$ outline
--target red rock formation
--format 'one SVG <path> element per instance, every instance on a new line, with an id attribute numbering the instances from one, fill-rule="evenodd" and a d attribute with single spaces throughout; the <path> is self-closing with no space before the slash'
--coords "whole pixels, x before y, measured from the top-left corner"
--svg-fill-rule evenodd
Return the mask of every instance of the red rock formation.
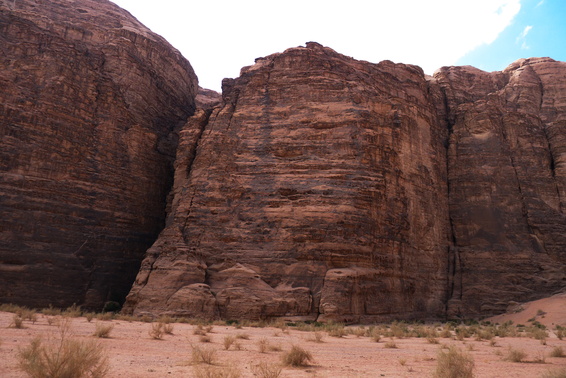
<path id="1" fill-rule="evenodd" d="M 435 75 L 435 80 L 445 94 L 445 101 L 438 107 L 444 109 L 451 132 L 448 160 L 450 211 L 454 247 L 452 251 L 453 274 L 449 276 L 451 297 L 448 308 L 448 315 L 473 316 L 503 312 L 510 301 L 526 301 L 549 295 L 566 286 L 566 217 L 564 212 L 566 167 L 566 63 L 543 58 L 517 61 L 502 72 L 486 73 L 470 67 L 445 67 Z"/>
<path id="2" fill-rule="evenodd" d="M 198 87 L 196 77 L 187 61 L 164 40 L 144 27 L 128 13 L 107 0 L 20 0 L 0 2 L 0 136 L 0 301 L 36 306 L 83 304 L 89 307 L 100 307 L 104 301 L 124 299 L 138 270 L 141 258 L 164 225 L 165 197 L 170 187 L 176 144 L 175 128 L 183 125 L 194 110 L 194 100 Z"/>
<path id="3" fill-rule="evenodd" d="M 305 319 L 363 321 L 396 318 L 439 317 L 445 313 L 446 279 L 449 236 L 445 146 L 447 131 L 440 126 L 424 75 L 418 67 L 387 62 L 373 64 L 354 60 L 314 43 L 256 60 L 256 64 L 243 69 L 240 78 L 223 82 L 223 103 L 210 114 L 202 110 L 181 130 L 171 210 L 166 228 L 147 255 L 126 304 L 126 310 L 138 315 L 142 313 L 231 318 L 298 317 Z"/>

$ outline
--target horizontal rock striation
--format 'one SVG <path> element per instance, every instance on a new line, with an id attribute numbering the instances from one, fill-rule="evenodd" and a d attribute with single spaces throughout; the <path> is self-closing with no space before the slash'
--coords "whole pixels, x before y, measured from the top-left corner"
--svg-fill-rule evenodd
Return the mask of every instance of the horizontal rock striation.
<path id="1" fill-rule="evenodd" d="M 197 79 L 189 63 L 162 38 L 148 30 L 128 13 L 107 0 L 27 0 L 9 1 L 0 1 L 0 199 L 0 301 L 35 306 L 82 304 L 86 307 L 99 308 L 108 300 L 122 301 L 130 288 L 144 254 L 164 225 L 166 196 L 172 184 L 172 168 L 177 142 L 175 131 L 194 113 L 194 101 L 198 88 Z"/>
<path id="2" fill-rule="evenodd" d="M 256 64 L 243 69 L 240 78 L 223 81 L 223 103 L 211 111 L 200 110 L 181 131 L 171 209 L 167 226 L 146 256 L 124 309 L 135 314 L 163 314 L 227 319 L 283 317 L 317 320 L 368 321 L 392 318 L 438 318 L 445 313 L 449 231 L 445 141 L 448 132 L 440 123 L 423 72 L 418 67 L 388 62 L 373 64 L 354 60 L 314 43 L 256 60 Z"/>
<path id="3" fill-rule="evenodd" d="M 453 247 L 451 257 L 452 272 L 449 278 L 450 300 L 448 304 L 448 315 L 474 316 L 503 312 L 511 301 L 524 301 L 542 298 L 566 287 L 566 217 L 565 213 L 566 147 L 566 63 L 546 58 L 534 58 L 515 62 L 502 72 L 487 73 L 470 67 L 445 67 L 436 73 L 434 81 L 445 95 L 441 107 L 451 132 L 448 151 L 448 174 L 450 213 L 453 235 Z"/>

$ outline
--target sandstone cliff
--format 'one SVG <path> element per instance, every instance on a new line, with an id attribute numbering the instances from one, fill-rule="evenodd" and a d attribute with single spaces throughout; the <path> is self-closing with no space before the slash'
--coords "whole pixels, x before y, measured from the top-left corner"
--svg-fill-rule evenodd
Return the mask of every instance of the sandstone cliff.
<path id="1" fill-rule="evenodd" d="M 445 115 L 446 125 L 451 131 L 448 150 L 448 183 L 453 242 L 451 257 L 452 272 L 449 277 L 450 300 L 448 304 L 448 315 L 476 316 L 480 314 L 492 314 L 504 311 L 510 301 L 523 301 L 541 298 L 566 287 L 566 218 L 565 214 L 566 146 L 566 63 L 541 58 L 517 61 L 502 72 L 486 73 L 470 67 L 446 67 L 436 73 L 433 84 L 440 86 L 445 98 L 438 106 Z"/>
<path id="2" fill-rule="evenodd" d="M 417 67 L 387 62 L 373 64 L 348 58 L 313 42 L 304 46 L 256 60 L 256 64 L 243 69 L 239 78 L 224 80 L 222 103 L 213 110 L 201 110 L 182 128 L 169 223 L 147 255 L 126 304 L 126 311 L 138 314 L 166 314 L 215 318 L 254 318 L 279 317 L 326 320 L 363 321 L 408 318 L 470 317 L 503 312 L 510 301 L 539 298 L 566 287 L 566 219 L 564 215 L 566 64 L 548 59 L 519 60 L 503 72 L 486 73 L 471 67 L 445 67 L 429 78 Z"/>
<path id="3" fill-rule="evenodd" d="M 143 26 L 127 12 L 107 0 L 2 0 L 0 4 L 0 125 L 0 301 L 36 306 L 81 304 L 99 309 L 105 300 L 122 300 L 129 290 L 144 254 L 164 225 L 165 199 L 172 183 L 172 167 L 177 141 L 175 131 L 194 111 L 194 100 L 198 87 L 196 76 L 188 62 L 164 40 Z"/>
<path id="4" fill-rule="evenodd" d="M 424 75 L 418 67 L 386 62 L 375 64 L 357 61 L 312 42 L 304 46 L 256 60 L 256 64 L 243 69 L 240 78 L 223 82 L 223 103 L 210 114 L 200 110 L 181 131 L 171 212 L 167 226 L 146 257 L 126 305 L 127 311 L 228 318 L 260 318 L 278 316 L 296 316 L 304 319 L 365 321 L 389 318 L 438 317 L 444 313 L 449 232 L 445 146 L 447 132 L 438 121 Z"/>

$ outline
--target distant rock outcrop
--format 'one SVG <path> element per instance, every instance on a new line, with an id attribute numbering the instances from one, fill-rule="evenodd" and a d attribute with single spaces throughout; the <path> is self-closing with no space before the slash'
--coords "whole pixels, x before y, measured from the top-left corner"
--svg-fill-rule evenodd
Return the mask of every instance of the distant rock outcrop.
<path id="1" fill-rule="evenodd" d="M 127 12 L 107 0 L 2 0 L 0 7 L 0 301 L 33 306 L 67 306 L 75 303 L 99 309 L 108 300 L 123 300 L 130 288 L 144 254 L 164 225 L 166 196 L 172 184 L 172 167 L 177 144 L 176 130 L 194 113 L 197 79 L 189 63 L 163 39 L 143 26 Z"/>

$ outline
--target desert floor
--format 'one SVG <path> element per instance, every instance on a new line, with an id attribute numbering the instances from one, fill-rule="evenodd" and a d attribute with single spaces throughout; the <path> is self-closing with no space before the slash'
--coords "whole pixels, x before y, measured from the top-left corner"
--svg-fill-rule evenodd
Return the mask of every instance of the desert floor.
<path id="1" fill-rule="evenodd" d="M 208 365 L 192 363 L 192 348 L 213 348 L 215 352 L 213 369 L 239 371 L 242 377 L 260 377 L 253 367 L 264 361 L 271 366 L 280 365 L 282 355 L 296 344 L 313 354 L 314 362 L 305 367 L 283 367 L 280 377 L 431 377 L 436 367 L 439 352 L 452 344 L 473 357 L 476 377 L 541 377 L 550 372 L 566 371 L 566 358 L 550 357 L 551 350 L 561 346 L 566 354 L 566 337 L 560 341 L 551 330 L 545 342 L 529 337 L 496 337 L 491 340 L 477 340 L 473 336 L 460 340 L 455 338 L 437 337 L 437 343 L 431 343 L 427 338 L 407 337 L 383 337 L 377 342 L 370 337 L 351 334 L 341 337 L 333 337 L 321 330 L 322 342 L 316 342 L 314 332 L 298 330 L 292 327 L 247 327 L 237 328 L 231 325 L 215 325 L 207 335 L 211 341 L 203 342 L 201 335 L 193 334 L 199 326 L 183 323 L 173 323 L 173 334 L 165 334 L 161 340 L 152 338 L 148 333 L 154 323 L 123 320 L 101 320 L 78 317 L 70 319 L 70 329 L 74 338 L 98 341 L 108 355 L 110 368 L 108 377 L 194 377 L 199 369 L 209 369 Z M 46 340 L 57 339 L 63 317 L 38 314 L 36 322 L 24 321 L 25 328 L 18 329 L 12 326 L 14 313 L 0 312 L 0 378 L 25 376 L 18 368 L 18 351 L 30 344 L 34 337 L 41 336 Z M 565 325 L 566 319 L 561 315 L 555 316 L 549 311 L 555 302 L 524 307 L 522 316 L 536 317 L 549 325 L 549 329 L 554 329 L 553 324 Z M 97 324 L 114 325 L 109 338 L 93 337 Z M 510 348 L 524 351 L 526 356 L 523 362 L 511 362 L 505 360 Z M 235 340 L 240 344 L 240 350 L 233 345 L 226 351 L 224 347 L 224 339 L 226 335 L 241 336 Z M 265 344 L 281 350 L 260 353 L 259 341 L 263 339 Z M 563 302 L 557 308 L 558 313 L 566 309 Z M 385 347 L 392 342 L 397 348 Z"/>

